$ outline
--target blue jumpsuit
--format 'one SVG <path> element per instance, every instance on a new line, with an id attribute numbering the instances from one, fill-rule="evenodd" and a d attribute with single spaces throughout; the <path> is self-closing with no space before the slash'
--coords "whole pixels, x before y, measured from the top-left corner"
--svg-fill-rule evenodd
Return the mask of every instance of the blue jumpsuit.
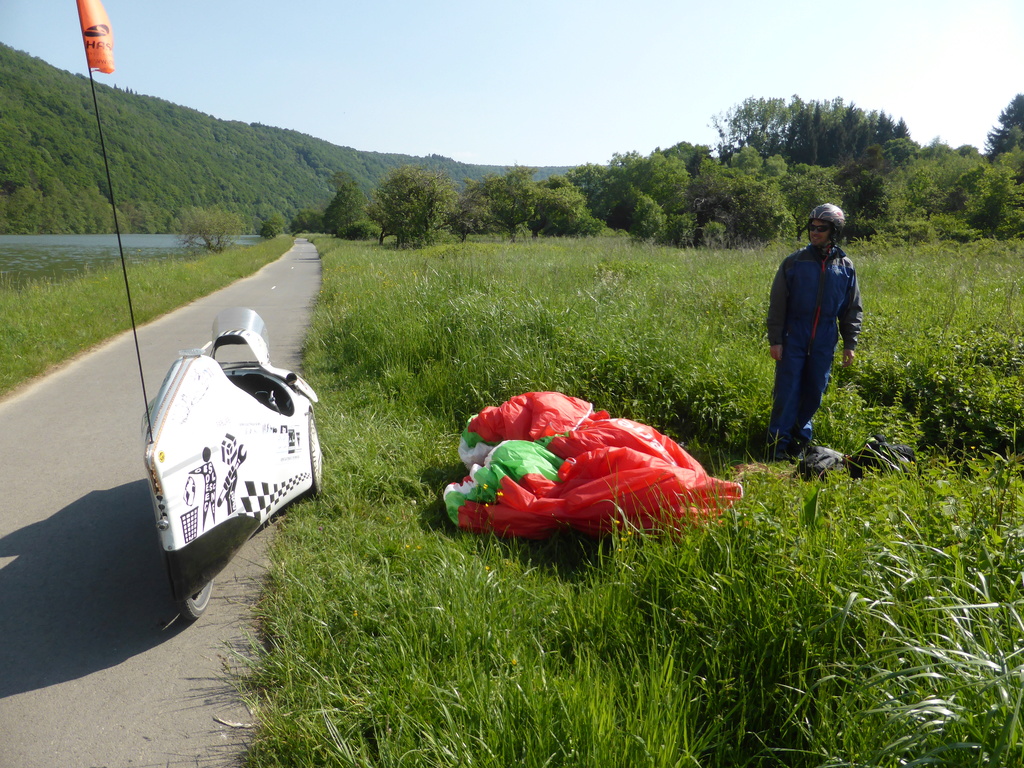
<path id="1" fill-rule="evenodd" d="M 855 349 L 861 326 L 862 310 L 859 287 L 853 264 L 841 249 L 834 245 L 826 255 L 811 244 L 787 257 L 782 263 L 772 284 L 767 324 L 770 345 L 783 345 L 782 358 L 776 363 L 773 405 L 769 423 L 769 440 L 778 455 L 793 451 L 812 440 L 812 417 L 817 412 L 828 384 L 838 338 L 842 336 L 844 349 Z"/>

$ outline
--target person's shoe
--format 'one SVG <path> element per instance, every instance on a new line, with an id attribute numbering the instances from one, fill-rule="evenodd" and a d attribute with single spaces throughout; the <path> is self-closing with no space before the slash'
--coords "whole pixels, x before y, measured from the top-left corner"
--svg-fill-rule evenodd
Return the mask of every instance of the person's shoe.
<path id="1" fill-rule="evenodd" d="M 812 442 L 805 437 L 794 437 L 792 442 L 790 444 L 790 456 L 799 461 L 804 454 L 807 450 L 807 446 Z"/>
<path id="2" fill-rule="evenodd" d="M 791 458 L 798 461 L 801 459 L 804 453 L 810 445 L 810 441 L 804 438 L 795 438 L 788 448 L 788 452 Z"/>

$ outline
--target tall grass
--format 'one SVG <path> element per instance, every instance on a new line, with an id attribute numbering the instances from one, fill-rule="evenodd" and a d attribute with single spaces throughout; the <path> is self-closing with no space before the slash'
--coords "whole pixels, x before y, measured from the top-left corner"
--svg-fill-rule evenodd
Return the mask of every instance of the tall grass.
<path id="1" fill-rule="evenodd" d="M 62 280 L 40 280 L 25 286 L 0 286 L 0 357 L 5 363 L 0 369 L 0 397 L 24 381 L 131 327 L 122 271 L 118 266 L 94 270 L 84 275 Z M 282 237 L 250 246 L 229 250 L 219 254 L 134 264 L 127 268 L 136 323 L 144 323 L 252 273 L 282 255 L 292 244 L 292 238 Z"/>
<path id="2" fill-rule="evenodd" d="M 360 267 L 346 254 L 343 282 L 327 281 L 321 318 L 314 328 L 309 365 L 348 377 L 354 375 L 380 389 L 386 397 L 402 397 L 457 426 L 480 407 L 535 388 L 571 391 L 623 416 L 656 422 L 684 437 L 714 432 L 716 443 L 743 448 L 764 431 L 768 392 L 744 382 L 763 381 L 770 364 L 763 342 L 763 286 L 770 281 L 776 258 L 752 251 L 724 253 L 637 248 L 622 240 L 550 244 L 439 246 L 410 254 L 368 250 Z"/>
<path id="3" fill-rule="evenodd" d="M 899 437 L 922 441 L 922 467 L 914 474 L 803 483 L 784 465 L 750 465 L 760 449 L 772 382 L 763 329 L 767 285 L 784 252 L 664 251 L 611 240 L 446 246 L 406 252 L 321 240 L 326 276 L 307 347 L 306 371 L 321 397 L 317 418 L 325 454 L 325 493 L 285 517 L 260 611 L 263 635 L 257 662 L 241 684 L 262 725 L 247 758 L 250 766 L 792 766 L 1015 765 L 1024 761 L 1020 728 L 1022 622 L 1021 463 L 983 444 L 966 458 L 924 443 L 925 413 L 907 411 L 885 386 L 895 360 L 936 360 L 935 327 L 951 345 L 971 336 L 976 325 L 1019 332 L 1019 318 L 991 308 L 992 296 L 1008 296 L 1017 253 L 891 252 L 858 256 L 869 315 L 856 375 L 838 376 L 819 420 L 819 439 L 847 450 L 880 426 L 895 426 Z M 628 530 L 601 542 L 564 534 L 538 543 L 462 534 L 448 522 L 438 496 L 445 483 L 462 477 L 455 446 L 466 419 L 480 409 L 530 389 L 558 389 L 688 440 L 718 475 L 744 481 L 746 497 L 718 523 L 677 536 L 647 537 Z M 939 299 L 962 282 L 964 258 L 975 260 L 974 276 L 955 303 Z"/>

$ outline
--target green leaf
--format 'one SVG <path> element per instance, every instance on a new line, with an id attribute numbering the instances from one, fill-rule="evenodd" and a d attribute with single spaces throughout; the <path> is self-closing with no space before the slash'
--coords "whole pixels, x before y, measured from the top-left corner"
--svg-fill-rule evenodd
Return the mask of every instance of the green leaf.
<path id="1" fill-rule="evenodd" d="M 805 496 L 800 519 L 801 525 L 806 528 L 811 528 L 816 527 L 818 520 L 818 500 L 821 487 L 813 487 Z"/>

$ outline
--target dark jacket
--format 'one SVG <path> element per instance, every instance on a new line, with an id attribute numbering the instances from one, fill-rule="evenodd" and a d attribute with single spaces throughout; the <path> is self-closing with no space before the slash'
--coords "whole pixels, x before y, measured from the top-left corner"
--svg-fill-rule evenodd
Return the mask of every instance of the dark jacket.
<path id="1" fill-rule="evenodd" d="M 835 245 L 825 257 L 815 246 L 809 245 L 787 257 L 782 263 L 772 283 L 767 323 L 769 344 L 789 346 L 809 353 L 813 347 L 833 351 L 837 342 L 837 325 L 844 349 L 855 350 L 862 320 L 861 298 L 854 265 L 842 250 Z"/>

